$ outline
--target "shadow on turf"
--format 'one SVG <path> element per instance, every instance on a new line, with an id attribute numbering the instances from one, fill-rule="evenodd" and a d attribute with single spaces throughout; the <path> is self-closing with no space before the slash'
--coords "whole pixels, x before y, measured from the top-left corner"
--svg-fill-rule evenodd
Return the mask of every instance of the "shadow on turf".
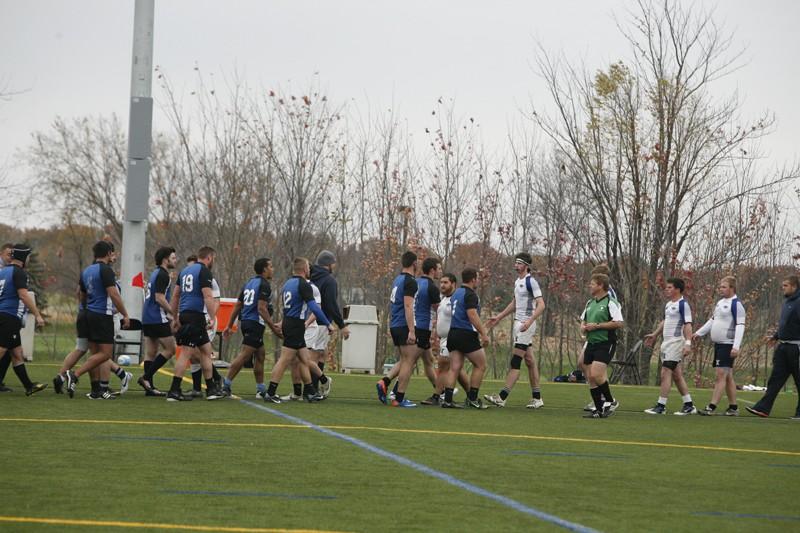
<path id="1" fill-rule="evenodd" d="M 620 460 L 627 460 L 629 456 L 613 455 L 591 454 L 583 454 L 564 452 L 542 452 L 523 450 L 512 450 L 504 452 L 507 455 L 525 455 L 548 456 L 554 457 L 577 458 L 601 459 Z"/>
<path id="2" fill-rule="evenodd" d="M 232 496 L 239 497 L 243 496 L 252 497 L 260 497 L 275 498 L 297 500 L 333 500 L 337 498 L 336 496 L 322 495 L 309 495 L 293 494 L 273 493 L 249 491 L 215 491 L 193 490 L 166 490 L 159 491 L 164 494 L 183 495 L 197 495 L 220 496 Z"/>
<path id="3" fill-rule="evenodd" d="M 186 442 L 212 444 L 223 444 L 228 442 L 224 440 L 214 439 L 188 438 L 156 437 L 136 436 L 119 436 L 95 435 L 95 438 L 101 440 L 128 441 L 144 441 L 167 442 Z"/>

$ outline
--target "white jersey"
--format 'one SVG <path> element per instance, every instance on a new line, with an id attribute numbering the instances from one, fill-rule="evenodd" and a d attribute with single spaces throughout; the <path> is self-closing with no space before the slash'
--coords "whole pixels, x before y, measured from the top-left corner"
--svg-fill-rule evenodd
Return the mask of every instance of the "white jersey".
<path id="1" fill-rule="evenodd" d="M 743 305 L 736 295 L 731 298 L 724 298 L 718 301 L 716 305 L 712 316 L 707 323 L 696 332 L 698 336 L 704 336 L 710 332 L 712 342 L 719 344 L 733 344 L 733 347 L 738 350 L 741 344 L 744 332 L 746 314 Z"/>
<path id="2" fill-rule="evenodd" d="M 523 321 L 527 320 L 531 317 L 536 306 L 535 299 L 542 297 L 542 293 L 538 283 L 529 273 L 524 278 L 518 278 L 515 282 L 514 293 L 516 309 L 515 310 L 515 320 L 519 321 Z"/>
<path id="3" fill-rule="evenodd" d="M 450 296 L 443 296 L 437 310 L 437 328 L 436 326 L 437 335 L 441 338 L 446 338 L 449 332 L 452 318 L 452 308 L 450 298 Z"/>
<path id="4" fill-rule="evenodd" d="M 221 291 L 216 279 L 212 277 L 212 286 L 211 288 L 212 292 L 212 296 L 215 300 L 221 298 Z M 208 319 L 210 318 L 207 307 L 204 303 L 204 313 Z"/>
<path id="5" fill-rule="evenodd" d="M 684 298 L 681 298 L 677 301 L 669 301 L 665 306 L 665 313 L 663 329 L 663 336 L 665 340 L 679 338 L 683 337 L 683 325 L 692 323 L 691 308 Z"/>
<path id="6" fill-rule="evenodd" d="M 317 305 L 321 307 L 322 303 L 321 294 L 318 287 L 312 282 L 308 280 L 308 282 L 312 289 L 313 297 Z M 314 327 L 316 324 L 316 317 L 311 312 L 311 316 L 314 318 L 309 327 Z M 305 310 L 305 303 L 304 308 Z"/>
<path id="7" fill-rule="evenodd" d="M 207 307 L 204 303 L 204 314 L 206 319 L 207 329 L 206 327 L 209 336 L 209 340 L 213 341 L 215 337 L 217 326 L 217 320 L 216 315 L 213 321 L 210 320 L 210 316 Z M 215 278 L 212 277 L 212 288 L 211 286 L 212 293 L 212 297 L 217 300 L 221 298 L 221 290 L 219 285 Z"/>

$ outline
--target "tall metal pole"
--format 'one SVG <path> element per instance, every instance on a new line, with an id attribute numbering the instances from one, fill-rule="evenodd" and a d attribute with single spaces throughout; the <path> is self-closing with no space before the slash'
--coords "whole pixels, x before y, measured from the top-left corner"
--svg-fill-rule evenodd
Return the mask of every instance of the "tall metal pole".
<path id="1" fill-rule="evenodd" d="M 153 101 L 151 96 L 152 86 L 153 54 L 154 0 L 136 0 L 135 4 L 128 145 L 128 161 L 125 209 L 122 244 L 121 273 L 122 299 L 131 317 L 141 319 L 142 315 L 146 238 L 149 196 L 149 179 L 152 132 Z M 139 339 L 139 332 L 122 331 L 121 335 L 126 340 Z"/>

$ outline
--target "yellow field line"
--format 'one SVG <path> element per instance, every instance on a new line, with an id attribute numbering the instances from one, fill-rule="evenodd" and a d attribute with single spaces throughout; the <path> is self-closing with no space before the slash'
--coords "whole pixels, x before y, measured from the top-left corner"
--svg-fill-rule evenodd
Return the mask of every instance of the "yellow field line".
<path id="1" fill-rule="evenodd" d="M 235 533 L 337 533 L 319 530 L 297 529 L 255 528 L 234 527 L 191 525 L 156 523 L 87 520 L 60 518 L 42 518 L 28 517 L 0 516 L 0 522 L 25 523 L 55 525 L 128 528 L 178 530 Z"/>
<path id="2" fill-rule="evenodd" d="M 474 432 L 467 432 L 363 426 L 343 425 L 322 425 L 325 429 L 360 431 L 391 432 L 453 436 L 498 438 L 509 439 L 551 441 L 596 444 L 623 445 L 662 448 L 687 449 L 726 452 L 761 454 L 800 457 L 800 452 L 775 450 L 740 448 L 655 442 L 581 438 L 574 437 Z M 311 429 L 306 426 L 291 424 L 280 424 L 233 422 L 200 422 L 178 421 L 122 420 L 47 419 L 1 417 L 0 422 L 49 423 L 68 423 L 120 425 L 190 426 L 292 429 Z"/>
<path id="3" fill-rule="evenodd" d="M 158 372 L 159 373 L 163 375 L 169 376 L 170 378 L 174 377 L 174 374 L 163 369 L 159 369 Z M 183 382 L 193 385 L 193 380 L 188 378 L 184 376 L 181 378 Z M 201 388 L 205 388 L 205 384 L 201 384 Z"/>

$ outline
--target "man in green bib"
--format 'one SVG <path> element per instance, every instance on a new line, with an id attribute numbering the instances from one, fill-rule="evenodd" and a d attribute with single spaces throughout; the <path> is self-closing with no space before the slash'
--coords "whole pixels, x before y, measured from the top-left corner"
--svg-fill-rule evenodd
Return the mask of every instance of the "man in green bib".
<path id="1" fill-rule="evenodd" d="M 589 290 L 592 297 L 587 303 L 581 317 L 581 331 L 587 340 L 583 360 L 588 370 L 587 377 L 595 410 L 584 415 L 585 418 L 606 418 L 613 415 L 619 404 L 611 394 L 607 376 L 607 366 L 613 358 L 616 348 L 616 330 L 622 328 L 624 324 L 620 306 L 616 299 L 609 297 L 609 277 L 604 274 L 593 274 L 589 283 Z"/>

